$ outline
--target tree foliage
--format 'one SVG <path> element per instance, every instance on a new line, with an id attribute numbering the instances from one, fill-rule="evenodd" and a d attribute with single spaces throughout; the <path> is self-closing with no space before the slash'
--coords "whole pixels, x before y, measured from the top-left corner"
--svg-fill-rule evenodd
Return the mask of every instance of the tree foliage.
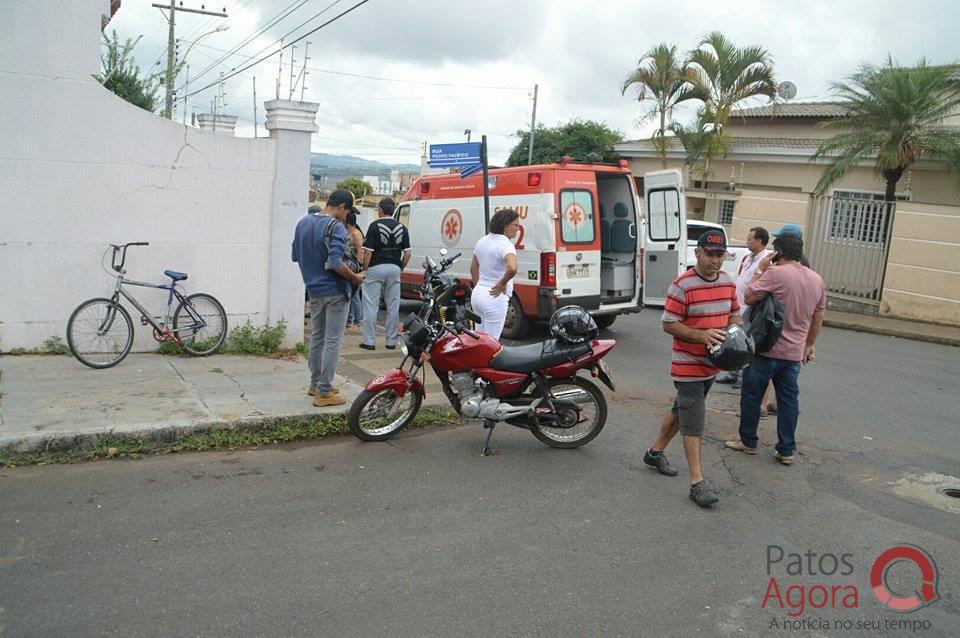
<path id="1" fill-rule="evenodd" d="M 534 135 L 533 164 L 553 163 L 559 161 L 562 156 L 567 155 L 580 159 L 591 159 L 604 162 L 616 162 L 620 156 L 613 150 L 613 146 L 623 138 L 623 133 L 609 128 L 606 124 L 589 120 L 574 119 L 567 123 L 554 127 L 538 126 Z M 506 166 L 522 166 L 527 164 L 530 130 L 518 130 L 516 135 L 520 140 L 510 153 L 506 162 Z"/>
<path id="2" fill-rule="evenodd" d="M 690 52 L 686 68 L 692 76 L 692 84 L 704 103 L 699 119 L 710 123 L 711 134 L 704 152 L 705 164 L 705 174 L 709 175 L 709 164 L 714 158 L 726 156 L 726 146 L 723 130 L 733 109 L 741 102 L 752 97 L 765 96 L 771 101 L 775 100 L 777 88 L 772 59 L 768 51 L 759 45 L 738 48 L 720 32 L 712 32 L 701 40 L 697 48 Z"/>
<path id="3" fill-rule="evenodd" d="M 814 190 L 822 194 L 828 187 L 861 162 L 873 160 L 875 173 L 886 181 L 885 200 L 891 202 L 895 200 L 896 186 L 903 173 L 924 154 L 945 160 L 952 171 L 960 178 L 960 128 L 945 124 L 947 118 L 960 110 L 960 63 L 932 67 L 923 59 L 914 67 L 900 67 L 889 56 L 884 66 L 864 65 L 845 82 L 832 83 L 833 93 L 844 102 L 845 114 L 820 124 L 825 127 L 842 129 L 846 131 L 824 141 L 811 158 L 831 160 Z"/>
<path id="4" fill-rule="evenodd" d="M 373 187 L 369 184 L 358 178 L 350 178 L 336 183 L 336 188 L 342 188 L 348 190 L 358 199 L 363 197 L 373 192 Z"/>
<path id="5" fill-rule="evenodd" d="M 646 110 L 642 112 L 639 121 L 644 122 L 659 116 L 659 127 L 650 138 L 665 169 L 666 167 L 666 132 L 668 128 L 667 120 L 672 118 L 675 107 L 681 103 L 693 99 L 704 99 L 704 95 L 693 83 L 694 77 L 687 67 L 687 62 L 678 58 L 676 45 L 661 43 L 642 55 L 636 68 L 631 71 L 622 83 L 621 91 L 623 95 L 632 87 L 636 87 L 638 91 L 637 99 L 639 103 L 650 102 Z"/>
<path id="6" fill-rule="evenodd" d="M 96 78 L 103 86 L 130 103 L 152 112 L 158 108 L 160 101 L 158 94 L 161 80 L 160 73 L 142 74 L 132 55 L 134 44 L 129 38 L 121 45 L 115 29 L 111 37 L 103 36 L 105 48 L 101 55 L 101 72 Z"/>

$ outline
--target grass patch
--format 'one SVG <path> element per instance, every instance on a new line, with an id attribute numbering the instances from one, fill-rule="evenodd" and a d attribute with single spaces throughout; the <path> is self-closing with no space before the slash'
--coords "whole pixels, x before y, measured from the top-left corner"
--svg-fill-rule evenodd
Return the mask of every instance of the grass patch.
<path id="1" fill-rule="evenodd" d="M 207 431 L 159 434 L 149 437 L 105 435 L 83 447 L 67 450 L 18 453 L 9 454 L 0 452 L 0 467 L 14 467 L 38 464 L 62 464 L 113 458 L 141 458 L 147 455 L 195 451 L 224 450 L 288 443 L 299 440 L 315 439 L 333 435 L 349 434 L 345 415 L 320 415 L 307 418 L 283 418 L 271 419 L 251 427 L 227 428 L 214 428 Z M 430 425 L 450 426 L 458 423 L 458 416 L 451 410 L 422 409 L 407 429 L 418 428 Z"/>
<path id="2" fill-rule="evenodd" d="M 223 353 L 262 356 L 278 358 L 293 358 L 302 353 L 300 348 L 286 349 L 282 347 L 286 331 L 286 323 L 282 320 L 273 326 L 259 326 L 252 324 L 249 320 L 243 324 L 235 327 L 231 330 L 219 352 Z M 166 341 L 161 343 L 158 349 L 158 353 L 166 355 L 175 355 L 186 354 L 174 341 Z M 200 341 L 192 347 L 203 352 L 213 345 L 214 339 L 210 338 L 209 343 Z"/>
<path id="3" fill-rule="evenodd" d="M 24 348 L 20 347 L 11 349 L 7 354 L 15 356 L 28 355 L 63 355 L 70 354 L 69 348 L 60 336 L 54 336 L 50 337 L 43 342 L 43 346 L 39 348 Z"/>

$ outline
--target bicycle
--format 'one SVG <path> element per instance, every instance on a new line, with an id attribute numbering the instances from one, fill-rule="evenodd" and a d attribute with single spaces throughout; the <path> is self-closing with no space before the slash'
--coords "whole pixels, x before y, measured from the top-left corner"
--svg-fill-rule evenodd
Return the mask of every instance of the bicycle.
<path id="1" fill-rule="evenodd" d="M 96 369 L 104 369 L 116 365 L 130 353 L 134 339 L 133 323 L 128 311 L 120 302 L 121 295 L 141 313 L 141 325 L 153 327 L 153 336 L 159 342 L 172 341 L 193 356 L 205 356 L 215 353 L 224 343 L 227 332 L 227 317 L 222 304 L 210 294 L 196 293 L 186 297 L 178 283 L 187 279 L 188 274 L 170 270 L 163 271 L 172 280 L 170 284 L 155 284 L 126 279 L 124 266 L 129 246 L 148 246 L 149 242 L 132 242 L 121 245 L 109 244 L 112 249 L 111 268 L 117 273 L 114 291 L 111 297 L 94 298 L 81 303 L 70 316 L 67 327 L 67 343 L 72 354 L 83 364 Z M 167 309 L 162 322 L 158 322 L 124 287 L 133 286 L 169 290 Z M 171 314 L 174 297 L 179 302 L 175 311 Z M 106 249 L 100 264 L 105 268 L 103 260 L 106 256 Z M 117 264 L 118 252 L 121 259 Z"/>

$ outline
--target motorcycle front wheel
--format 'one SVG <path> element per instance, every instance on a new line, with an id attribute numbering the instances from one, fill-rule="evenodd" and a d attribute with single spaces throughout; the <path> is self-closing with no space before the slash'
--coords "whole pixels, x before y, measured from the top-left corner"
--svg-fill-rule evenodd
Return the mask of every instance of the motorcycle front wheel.
<path id="1" fill-rule="evenodd" d="M 605 397 L 597 386 L 588 380 L 577 376 L 572 376 L 567 378 L 555 378 L 548 381 L 547 387 L 557 408 L 555 426 L 548 425 L 546 419 L 541 419 L 538 424 L 530 422 L 530 430 L 539 440 L 549 446 L 557 448 L 575 448 L 587 444 L 597 436 L 604 426 L 607 416 L 607 403 Z M 550 415 L 544 403 L 537 410 Z M 535 396 L 543 396 L 538 390 L 534 389 Z"/>
<path id="2" fill-rule="evenodd" d="M 354 436 L 365 441 L 382 441 L 390 438 L 413 421 L 421 407 L 422 397 L 411 389 L 401 398 L 394 390 L 385 389 L 375 392 L 363 390 L 353 402 L 347 416 L 348 427 Z"/>

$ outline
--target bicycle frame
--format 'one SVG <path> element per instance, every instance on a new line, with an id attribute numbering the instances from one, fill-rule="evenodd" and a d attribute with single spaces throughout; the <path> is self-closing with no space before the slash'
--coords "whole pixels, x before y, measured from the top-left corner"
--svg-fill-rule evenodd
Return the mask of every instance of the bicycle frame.
<path id="1" fill-rule="evenodd" d="M 172 283 L 168 285 L 143 282 L 127 279 L 121 274 L 116 277 L 116 285 L 111 299 L 115 305 L 119 305 L 119 299 L 121 295 L 140 312 L 144 320 L 152 326 L 156 335 L 168 335 L 178 341 L 180 340 L 180 332 L 191 331 L 195 332 L 207 325 L 203 319 L 195 310 L 185 295 L 177 289 L 176 283 Z M 165 290 L 169 290 L 166 313 L 162 323 L 158 324 L 153 318 L 152 314 L 140 304 L 132 294 L 125 290 L 123 286 L 134 286 Z M 188 326 L 179 327 L 173 330 L 168 329 L 167 325 L 171 323 L 172 315 L 172 302 L 175 297 L 184 307 L 195 323 Z M 100 332 L 108 332 L 115 318 L 115 312 L 110 310 L 99 328 Z"/>

